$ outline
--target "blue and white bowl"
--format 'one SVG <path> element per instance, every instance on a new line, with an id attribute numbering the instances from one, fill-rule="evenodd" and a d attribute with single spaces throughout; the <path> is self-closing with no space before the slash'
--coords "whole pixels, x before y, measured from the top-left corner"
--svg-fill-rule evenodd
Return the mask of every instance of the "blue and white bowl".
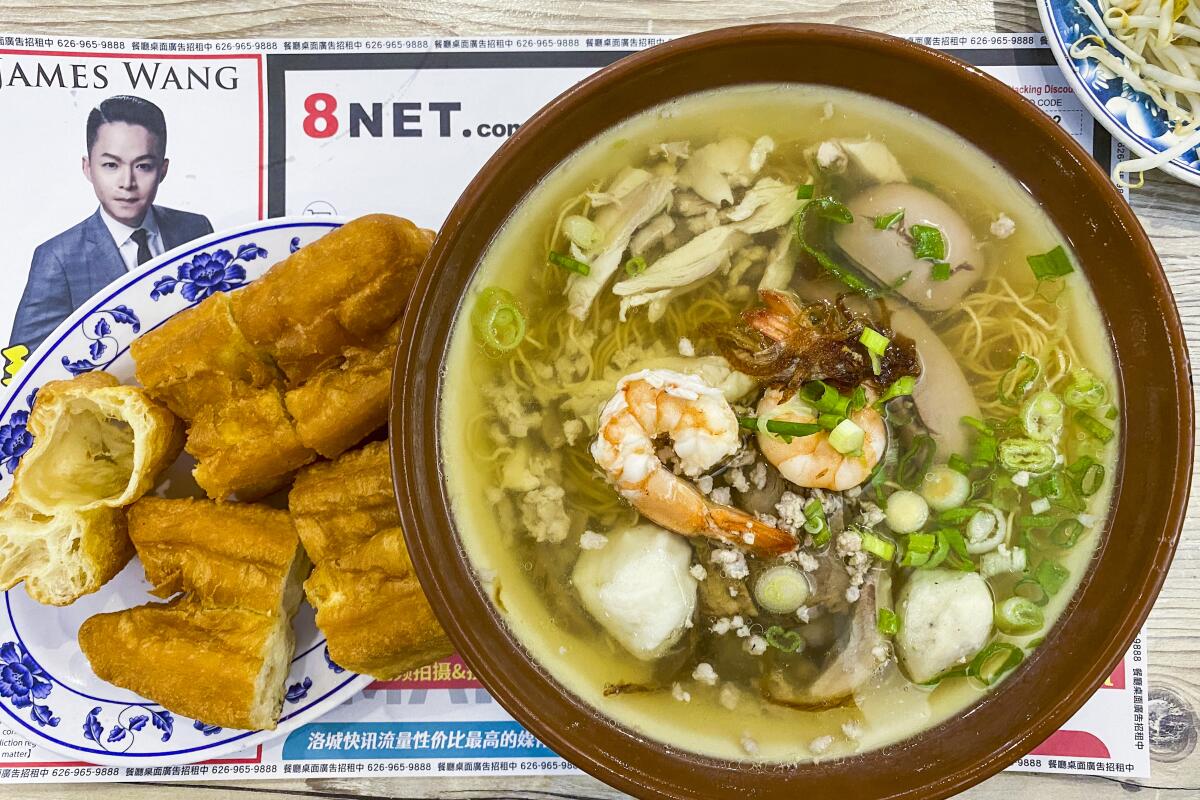
<path id="1" fill-rule="evenodd" d="M 372 679 L 346 671 L 332 662 L 309 607 L 303 606 L 295 621 L 297 646 L 287 681 L 287 694 L 277 730 L 260 732 L 224 729 L 177 716 L 144 698 L 96 678 L 79 647 L 76 636 L 81 622 L 93 615 L 152 602 L 140 562 L 136 559 L 101 590 L 61 609 L 32 602 L 21 585 L 3 593 L 0 615 L 0 718 L 32 742 L 76 761 L 119 766 L 170 766 L 221 757 L 283 735 L 327 712 L 360 691 Z M 134 364 L 128 350 L 131 342 L 210 295 L 252 282 L 279 260 L 343 223 L 332 218 L 272 219 L 206 237 L 162 255 L 113 282 L 60 325 L 32 355 L 0 398 L 0 497 L 10 490 L 13 472 L 32 441 L 25 427 L 36 390 L 48 382 L 95 370 L 107 371 L 126 383 L 134 382 Z M 167 472 L 166 484 L 171 495 L 198 493 L 190 476 L 191 463 L 185 456 Z"/>
<path id="2" fill-rule="evenodd" d="M 1092 0 L 1037 0 L 1038 12 L 1050 46 L 1069 83 L 1089 112 L 1114 136 L 1140 157 L 1153 157 L 1181 141 L 1170 129 L 1165 114 L 1144 94 L 1133 89 L 1121 78 L 1091 59 L 1074 59 L 1070 53 L 1071 46 L 1085 36 L 1099 33 L 1090 19 L 1081 9 L 1079 3 Z M 1200 157 L 1193 149 L 1159 168 L 1169 174 L 1191 184 L 1200 186 Z M 1120 54 L 1109 48 L 1119 58 Z"/>

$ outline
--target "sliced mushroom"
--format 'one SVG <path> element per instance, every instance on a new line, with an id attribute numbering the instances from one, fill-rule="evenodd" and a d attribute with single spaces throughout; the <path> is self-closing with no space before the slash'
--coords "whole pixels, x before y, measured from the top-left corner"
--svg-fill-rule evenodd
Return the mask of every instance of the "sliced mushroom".
<path id="1" fill-rule="evenodd" d="M 890 323 L 893 330 L 913 340 L 923 369 L 913 392 L 913 399 L 922 422 L 930 431 L 936 443 L 938 460 L 943 461 L 953 454 L 965 454 L 967 450 L 967 432 L 960 419 L 964 416 L 980 417 L 980 410 L 974 394 L 956 359 L 942 341 L 917 312 L 892 302 Z"/>
<path id="2" fill-rule="evenodd" d="M 944 310 L 956 304 L 971 286 L 982 277 L 984 264 L 982 251 L 964 219 L 948 204 L 930 192 L 908 184 L 892 183 L 867 189 L 850 199 L 847 205 L 855 217 L 851 224 L 837 226 L 834 235 L 835 243 L 852 259 L 884 285 L 897 287 L 897 291 L 919 307 L 930 310 Z M 911 230 L 914 225 L 932 226 L 940 231 L 945 247 L 945 258 L 951 273 L 947 280 L 934 280 L 933 261 L 915 256 Z M 902 220 L 884 230 L 877 228 L 875 219 L 904 211 Z"/>
<path id="3" fill-rule="evenodd" d="M 669 206 L 674 185 L 669 178 L 649 178 L 618 199 L 614 205 L 601 209 L 594 220 L 603 232 L 604 238 L 594 258 L 589 260 L 589 275 L 572 274 L 567 285 L 568 304 L 571 315 L 581 320 L 586 318 L 595 299 L 607 284 L 620 265 L 622 257 L 635 231 L 649 220 L 661 213 Z"/>
<path id="4" fill-rule="evenodd" d="M 773 671 L 764 682 L 764 691 L 770 701 L 788 706 L 804 708 L 825 708 L 840 705 L 873 676 L 886 658 L 887 642 L 877 627 L 878 608 L 890 606 L 890 579 L 885 572 L 874 572 L 864 585 L 848 626 L 840 639 L 829 651 L 815 679 L 803 687 L 795 687 L 780 670 Z"/>
<path id="5" fill-rule="evenodd" d="M 835 548 L 831 545 L 815 554 L 819 567 L 810 575 L 813 585 L 813 591 L 810 595 L 808 604 L 832 613 L 838 613 L 846 610 L 849 604 L 846 598 L 846 592 L 850 587 L 850 578 L 844 562 L 837 554 Z M 832 519 L 830 520 L 831 531 L 833 529 Z"/>

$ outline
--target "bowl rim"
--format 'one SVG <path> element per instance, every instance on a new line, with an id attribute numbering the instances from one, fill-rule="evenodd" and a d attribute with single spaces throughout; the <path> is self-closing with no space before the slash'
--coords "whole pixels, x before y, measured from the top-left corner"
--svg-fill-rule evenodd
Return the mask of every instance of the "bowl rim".
<path id="1" fill-rule="evenodd" d="M 713 49 L 785 43 L 818 43 L 871 50 L 964 82 L 1017 115 L 1060 150 L 1058 164 L 1099 193 L 1113 230 L 1125 237 L 1136 254 L 1150 299 L 1160 313 L 1167 345 L 1175 413 L 1165 415 L 1180 443 L 1169 472 L 1157 485 L 1169 491 L 1169 504 L 1155 516 L 1155 545 L 1149 571 L 1128 583 L 1140 593 L 1119 618 L 1102 621 L 1112 632 L 1098 652 L 1080 655 L 1092 666 L 1049 706 L 1006 713 L 1013 729 L 1002 741 L 921 785 L 898 789 L 883 787 L 881 797 L 945 798 L 1000 771 L 1061 727 L 1097 689 L 1128 650 L 1160 590 L 1180 536 L 1190 485 L 1194 425 L 1188 354 L 1178 313 L 1161 265 L 1136 216 L 1097 164 L 1066 132 L 1010 88 L 975 67 L 918 44 L 879 33 L 828 25 L 779 23 L 718 29 L 676 39 L 622 59 L 569 88 L 532 117 L 482 168 L 451 211 L 420 274 L 402 327 L 394 377 L 389 432 L 395 490 L 411 559 L 436 615 L 465 659 L 502 706 L 556 752 L 607 784 L 639 797 L 698 797 L 699 777 L 690 777 L 693 789 L 649 769 L 685 769 L 707 781 L 733 778 L 736 767 L 746 771 L 746 762 L 727 761 L 680 750 L 632 731 L 568 692 L 521 648 L 483 591 L 458 538 L 442 472 L 437 428 L 438 396 L 449 331 L 437 331 L 428 318 L 435 306 L 448 307 L 449 299 L 433 285 L 470 226 L 471 218 L 487 201 L 487 190 L 504 177 L 510 161 L 529 149 L 557 121 L 641 71 L 655 69 L 672 59 Z M 1113 508 L 1086 577 L 1050 635 L 1059 636 L 1108 546 L 1125 478 L 1126 448 L 1122 446 L 1117 472 L 1122 479 L 1113 490 Z M 760 773 L 789 776 L 752 786 L 759 797 L 781 796 L 806 778 L 807 762 Z M 881 753 L 899 752 L 955 720 L 954 716 L 906 741 L 821 764 L 826 771 Z M 638 758 L 620 759 L 601 742 L 580 740 L 587 729 L 631 737 Z M 962 719 L 991 707 L 1017 676 L 1013 676 L 961 714 Z M 461 292 L 448 316 L 453 323 L 478 264 L 461 267 Z M 1127 409 L 1123 366 L 1117 365 L 1122 410 Z M 488 244 L 517 205 L 512 203 L 488 235 Z M 489 628 L 500 646 L 485 646 L 478 629 Z M 1051 658 L 1047 648 L 1038 648 L 1028 660 L 1036 663 Z M 1125 413 L 1120 419 L 1122 442 L 1130 437 Z M 535 693 L 557 716 L 535 706 Z"/>

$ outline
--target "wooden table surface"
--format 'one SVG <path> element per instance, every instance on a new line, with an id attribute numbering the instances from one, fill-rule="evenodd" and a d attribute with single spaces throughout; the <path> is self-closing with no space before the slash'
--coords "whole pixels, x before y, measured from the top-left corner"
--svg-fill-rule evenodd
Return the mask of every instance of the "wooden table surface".
<path id="1" fill-rule="evenodd" d="M 678 0 L 467 0 L 154 0 L 98 0 L 85 4 L 46 0 L 0 0 L 0 29 L 8 32 L 174 38 L 209 38 L 457 35 L 602 32 L 677 34 L 742 23 L 793 21 L 838 23 L 894 33 L 1007 32 L 1040 30 L 1033 0 L 851 0 L 845 2 L 749 0 L 719 2 Z M 1144 780 L 1003 773 L 960 796 L 966 798 L 1040 798 L 1102 800 L 1135 794 L 1168 800 L 1200 797 L 1200 754 L 1197 750 L 1200 703 L 1200 502 L 1194 497 L 1189 507 L 1182 542 L 1163 591 L 1149 619 L 1151 778 Z M 624 796 L 589 777 L 324 779 L 223 783 L 0 786 L 0 798 L 219 800 L 238 798 L 354 798 L 399 797 L 612 798 Z M 1173 286 L 1192 352 L 1200 354 L 1200 191 L 1165 176 L 1151 175 L 1131 201 L 1154 242 Z"/>

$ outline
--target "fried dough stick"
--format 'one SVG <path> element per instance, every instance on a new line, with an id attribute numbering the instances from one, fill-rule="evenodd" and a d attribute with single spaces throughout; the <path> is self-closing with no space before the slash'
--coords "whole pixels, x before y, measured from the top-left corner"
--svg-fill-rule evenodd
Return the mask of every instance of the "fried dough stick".
<path id="1" fill-rule="evenodd" d="M 432 243 L 433 234 L 405 219 L 380 213 L 359 218 L 311 243 L 271 268 L 267 274 L 233 295 L 233 317 L 248 340 L 271 357 L 286 376 L 290 389 L 299 386 L 332 360 L 339 360 L 348 348 L 375 346 L 383 332 L 397 319 L 406 304 L 418 270 Z"/>
<path id="2" fill-rule="evenodd" d="M 179 314 L 132 345 L 139 379 L 151 394 L 164 402 L 190 424 L 187 449 L 198 461 L 194 477 L 210 497 L 222 500 L 235 493 L 242 499 L 262 496 L 286 484 L 298 468 L 320 456 L 334 458 L 384 424 L 399 325 L 398 320 L 434 235 L 403 219 L 386 215 L 372 215 L 352 221 L 294 253 L 251 284 L 230 294 L 218 294 Z"/>
<path id="3" fill-rule="evenodd" d="M 250 498 L 264 495 L 286 484 L 297 469 L 316 458 L 316 453 L 302 444 L 283 404 L 280 373 L 240 332 L 233 320 L 229 296 L 221 292 L 171 318 L 159 328 L 135 341 L 131 347 L 138 379 L 149 393 L 189 423 L 185 449 L 198 461 L 193 477 L 211 498 L 223 499 L 234 493 Z"/>
<path id="4" fill-rule="evenodd" d="M 286 679 L 295 644 L 291 621 L 302 598 L 301 584 L 310 566 L 287 512 L 248 504 L 219 504 L 208 501 L 145 498 L 129 510 L 130 535 L 157 596 L 164 597 L 181 590 L 183 594 L 167 603 L 155 603 L 91 617 L 79 629 L 79 644 L 98 677 L 142 695 L 172 711 L 221 727 L 273 730 L 283 704 Z"/>
<path id="5" fill-rule="evenodd" d="M 331 658 L 343 667 L 387 680 L 451 653 L 451 644 L 434 617 L 413 570 L 404 542 L 391 483 L 387 443 L 373 442 L 334 461 L 312 465 L 300 473 L 289 496 L 289 505 L 298 533 L 317 565 L 304 590 L 317 612 L 316 623 L 327 639 Z"/>

